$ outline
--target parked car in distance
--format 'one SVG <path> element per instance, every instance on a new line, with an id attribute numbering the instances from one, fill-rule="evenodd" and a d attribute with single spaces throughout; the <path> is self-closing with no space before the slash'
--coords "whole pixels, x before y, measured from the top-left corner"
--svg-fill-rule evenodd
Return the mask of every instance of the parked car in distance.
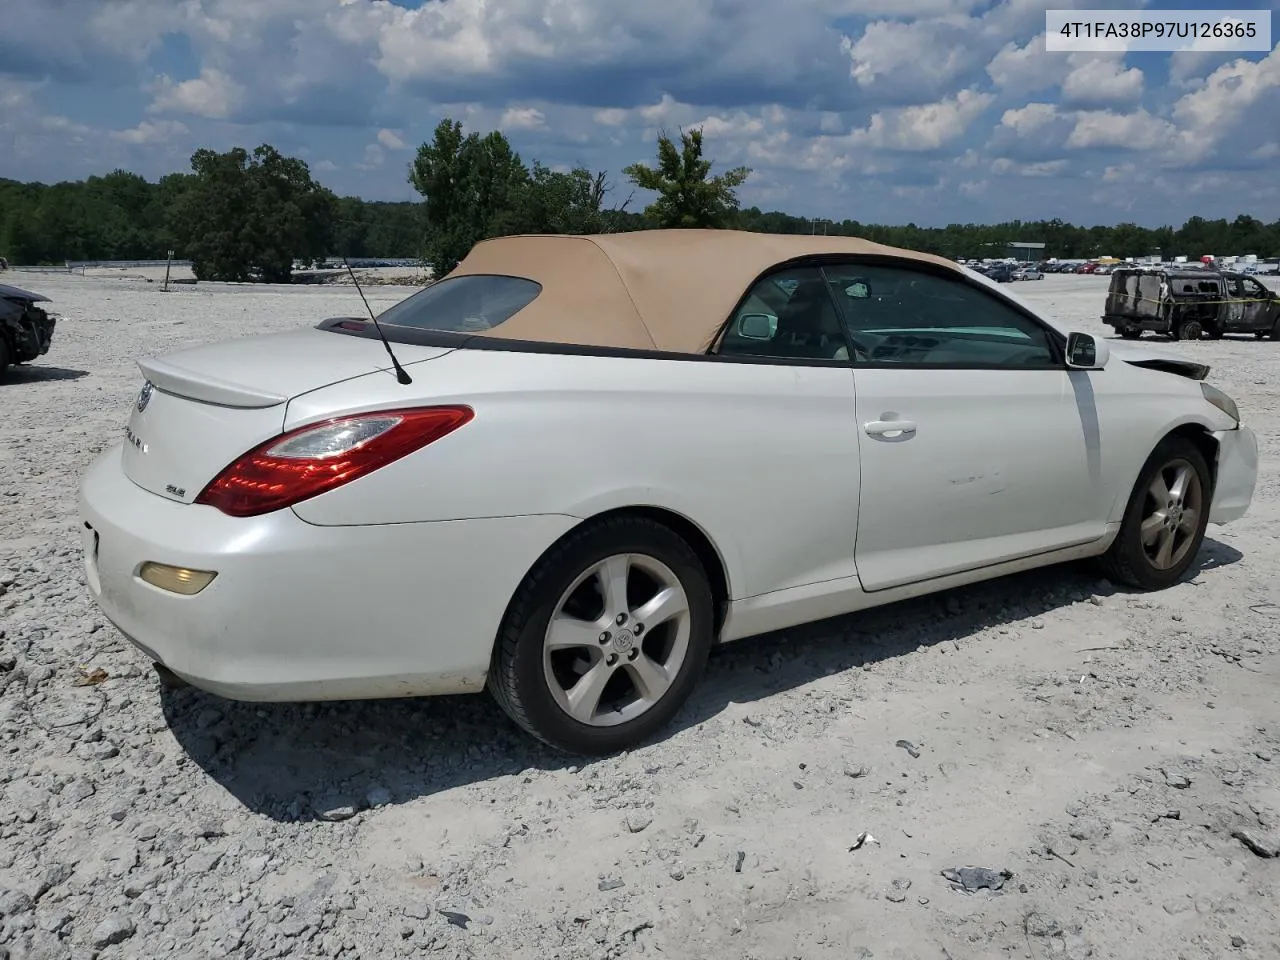
<path id="1" fill-rule="evenodd" d="M 46 296 L 9 285 L 0 284 L 0 380 L 10 365 L 30 362 L 47 353 L 50 347 L 56 321 L 38 303 L 50 302 Z"/>
<path id="2" fill-rule="evenodd" d="M 1028 266 L 1018 270 L 1015 275 L 1015 280 L 1040 280 L 1044 279 L 1044 274 L 1038 267 L 1032 266 Z"/>
<path id="3" fill-rule="evenodd" d="M 1125 339 L 1138 339 L 1146 330 L 1178 340 L 1198 340 L 1205 336 L 1220 338 L 1226 333 L 1252 333 L 1258 338 L 1280 339 L 1280 296 L 1252 277 L 1235 272 L 1210 270 L 1200 267 L 1168 267 L 1150 268 L 1130 267 L 1112 273 L 1102 319 Z"/>
<path id="4" fill-rule="evenodd" d="M 373 318 L 337 317 L 298 331 L 229 340 L 138 361 L 144 378 L 119 444 L 98 457 L 82 479 L 79 500 L 87 587 L 106 617 L 167 675 L 236 700 L 303 700 L 419 696 L 488 690 L 522 729 L 567 752 L 598 754 L 631 747 L 664 730 L 694 690 L 711 646 L 1063 561 L 1097 558 L 1110 578 L 1143 591 L 1179 582 L 1195 562 L 1208 524 L 1237 521 L 1250 507 L 1257 476 L 1257 440 L 1231 398 L 1206 382 L 1207 366 L 1055 326 L 1005 287 L 942 258 L 845 237 L 764 235 L 728 230 L 659 230 L 596 236 L 515 236 L 483 241 L 447 276 Z"/>
<path id="5" fill-rule="evenodd" d="M 1008 263 L 998 263 L 992 265 L 984 274 L 992 280 L 1001 283 L 1012 282 L 1016 280 L 1019 268 L 1012 264 Z"/>

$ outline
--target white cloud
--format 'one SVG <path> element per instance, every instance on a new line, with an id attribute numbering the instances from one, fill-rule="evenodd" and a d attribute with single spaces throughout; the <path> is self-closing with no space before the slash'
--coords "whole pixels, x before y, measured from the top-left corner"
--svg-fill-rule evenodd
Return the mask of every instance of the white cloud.
<path id="1" fill-rule="evenodd" d="M 504 111 L 500 123 L 500 127 L 505 130 L 529 130 L 538 129 L 545 126 L 545 114 L 536 108 L 528 107 L 511 107 Z"/>
<path id="2" fill-rule="evenodd" d="M 1110 111 L 1082 111 L 1076 114 L 1075 125 L 1064 146 L 1073 149 L 1122 149 L 1134 151 L 1157 151 L 1169 148 L 1177 141 L 1177 129 L 1172 123 L 1151 114 L 1144 109 L 1128 114 L 1121 114 Z"/>
<path id="3" fill-rule="evenodd" d="M 1046 52 L 1045 36 L 1042 32 L 1022 46 L 1012 41 L 1000 49 L 986 66 L 986 72 L 997 87 L 1009 90 L 1013 93 L 1030 94 L 1057 86 L 1064 80 L 1067 74 L 1067 55 Z"/>
<path id="4" fill-rule="evenodd" d="M 934 103 L 875 113 L 867 127 L 852 134 L 853 141 L 879 148 L 907 151 L 926 151 L 939 149 L 964 135 L 970 125 L 994 100 L 993 95 L 966 88 L 953 97 Z"/>
<path id="5" fill-rule="evenodd" d="M 1185 132 L 1189 153 L 1197 159 L 1210 155 L 1228 133 L 1241 126 L 1246 116 L 1257 112 L 1257 121 L 1272 133 L 1276 129 L 1275 118 L 1280 112 L 1280 45 L 1261 61 L 1251 61 L 1241 58 L 1218 67 L 1205 81 L 1201 88 L 1184 96 L 1173 106 L 1173 118 Z"/>
<path id="6" fill-rule="evenodd" d="M 909 22 L 879 21 L 869 24 L 859 39 L 844 38 L 843 47 L 850 60 L 850 75 L 859 87 L 869 90 L 888 85 L 893 90 L 906 89 L 923 93 L 934 93 L 946 88 L 981 59 L 982 54 L 964 40 L 971 27 L 971 18 L 950 16 Z"/>
<path id="7" fill-rule="evenodd" d="M 1061 84 L 1062 100 L 1066 103 L 1079 106 L 1134 105 L 1141 101 L 1144 91 L 1145 78 L 1141 69 L 1137 67 L 1125 69 L 1121 57 L 1100 54 L 1091 56 L 1071 54 L 1071 58 L 1081 57 Z"/>
<path id="8" fill-rule="evenodd" d="M 1008 158 L 998 158 L 991 163 L 991 171 L 998 175 L 1005 176 L 1009 175 L 1032 178 L 1058 177 L 1067 172 L 1070 166 L 1070 161 L 1066 159 L 1061 159 L 1050 161 L 1024 163 Z"/>
<path id="9" fill-rule="evenodd" d="M 407 148 L 407 145 L 398 132 L 390 129 L 379 129 L 377 136 L 377 142 L 387 149 L 392 150 L 402 150 Z"/>
<path id="10" fill-rule="evenodd" d="M 170 120 L 150 121 L 144 120 L 134 128 L 111 131 L 111 136 L 118 140 L 133 144 L 151 144 L 164 143 L 188 134 L 188 128 L 179 121 Z"/>
<path id="11" fill-rule="evenodd" d="M 1109 182 L 1121 182 L 1132 179 L 1136 173 L 1137 169 L 1137 165 L 1133 163 L 1123 163 L 1125 164 L 1110 165 L 1105 168 L 1103 176 L 1103 180 Z"/>
<path id="12" fill-rule="evenodd" d="M 154 113 L 178 113 L 213 119 L 227 119 L 239 108 L 245 97 L 245 89 L 229 75 L 215 68 L 204 68 L 199 77 L 175 83 L 168 75 L 160 75 L 151 87 L 154 98 L 148 110 Z"/>
<path id="13" fill-rule="evenodd" d="M 630 114 L 629 110 L 618 108 L 606 108 L 595 112 L 593 116 L 596 122 L 608 126 L 616 127 L 624 124 L 628 121 Z"/>
<path id="14" fill-rule="evenodd" d="M 1034 102 L 1020 108 L 1006 110 L 1001 118 L 1001 126 L 1009 128 L 1019 136 L 1029 136 L 1042 131 L 1054 124 L 1059 117 L 1057 104 L 1041 102 Z"/>

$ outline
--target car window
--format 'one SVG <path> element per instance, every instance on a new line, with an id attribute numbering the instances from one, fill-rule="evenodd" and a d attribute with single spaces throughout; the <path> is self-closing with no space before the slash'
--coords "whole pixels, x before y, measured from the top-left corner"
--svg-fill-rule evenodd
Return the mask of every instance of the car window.
<path id="1" fill-rule="evenodd" d="M 1240 297 L 1244 296 L 1244 286 L 1240 278 L 1230 277 L 1226 279 L 1226 287 L 1228 294 L 1233 297 Z"/>
<path id="2" fill-rule="evenodd" d="M 828 267 L 825 274 L 847 317 L 855 362 L 972 367 L 1042 368 L 1056 365 L 1056 355 L 1047 330 L 992 294 L 967 283 L 906 267 L 869 264 Z"/>
<path id="3" fill-rule="evenodd" d="M 384 311 L 378 318 L 381 324 L 392 325 L 446 332 L 480 333 L 498 326 L 532 302 L 542 290 L 541 285 L 529 279 L 495 275 L 466 275 L 441 280 Z"/>
<path id="4" fill-rule="evenodd" d="M 713 353 L 724 356 L 745 356 L 774 358 L 780 360 L 848 360 L 848 347 L 837 310 L 819 268 L 792 268 L 771 274 L 753 284 L 734 313 Z"/>
<path id="5" fill-rule="evenodd" d="M 1244 292 L 1245 296 L 1254 299 L 1267 299 L 1267 290 L 1262 284 L 1255 280 L 1246 278 L 1243 282 Z"/>

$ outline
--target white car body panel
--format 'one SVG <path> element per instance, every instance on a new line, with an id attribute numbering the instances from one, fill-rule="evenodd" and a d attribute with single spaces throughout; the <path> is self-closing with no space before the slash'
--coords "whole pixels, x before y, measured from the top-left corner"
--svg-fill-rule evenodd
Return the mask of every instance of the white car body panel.
<path id="1" fill-rule="evenodd" d="M 118 628 L 148 655 L 197 685 L 219 695 L 246 700 L 334 699 L 463 693 L 481 691 L 489 663 L 494 630 L 521 578 L 547 546 L 579 521 L 553 515 L 431 523 L 329 528 L 306 524 L 287 509 L 254 518 L 232 518 L 211 507 L 186 505 L 159 498 L 127 480 L 122 471 L 119 445 L 98 456 L 86 475 L 79 507 L 85 522 L 85 570 L 91 593 Z M 139 567 L 146 559 L 219 573 L 198 596 L 181 596 L 158 589 L 138 578 Z"/>
<path id="2" fill-rule="evenodd" d="M 382 523 L 557 512 L 585 518 L 626 506 L 662 507 L 693 521 L 719 549 L 734 599 L 805 584 L 856 577 L 853 550 L 857 518 L 859 474 L 852 371 L 847 368 L 620 358 L 460 350 L 425 367 L 420 379 L 435 403 L 468 402 L 477 410 L 475 421 L 443 439 L 362 479 L 294 506 L 299 517 L 316 524 Z M 363 403 L 374 408 L 404 404 L 404 389 L 388 376 L 377 382 L 346 382 L 290 402 L 287 430 Z M 762 438 L 769 438 L 768 456 L 762 456 Z M 796 474 L 796 463 L 807 464 L 803 477 Z"/>
<path id="3" fill-rule="evenodd" d="M 875 591 L 1099 539 L 1105 528 L 1104 480 L 1097 431 L 1081 413 L 1066 370 L 895 369 L 886 367 L 856 370 L 858 424 L 904 420 L 916 424 L 914 433 L 888 438 L 859 431 L 863 480 L 858 525 L 856 561 L 864 589 Z"/>
<path id="4" fill-rule="evenodd" d="M 500 622 L 517 585 L 542 554 L 579 522 L 627 507 L 667 511 L 702 534 L 722 566 L 727 589 L 720 640 L 730 640 L 1105 551 L 1115 536 L 1138 472 L 1159 439 L 1181 426 L 1207 431 L 1219 442 L 1218 477 L 1210 519 L 1224 524 L 1245 515 L 1257 481 L 1257 440 L 1204 398 L 1198 381 L 1123 361 L 1162 353 L 1111 340 L 1112 357 L 1102 370 L 929 369 L 799 364 L 393 345 L 415 382 L 398 384 L 380 341 L 336 332 L 306 330 L 197 348 L 139 364 L 157 386 L 144 410 L 130 410 L 126 443 L 99 457 L 81 483 L 87 574 L 93 595 L 108 617 L 148 655 L 206 690 L 241 699 L 319 699 L 470 692 L 483 685 Z M 224 466 L 280 432 L 349 413 L 444 403 L 468 403 L 475 419 L 427 447 L 343 486 L 261 517 L 235 518 L 192 501 Z M 213 583 L 194 597 L 166 593 L 138 578 L 146 560 L 218 572 Z M 866 423 L 897 418 L 915 422 L 916 432 L 898 439 L 868 436 Z M 1023 303 L 1006 285 L 972 274 L 999 297 Z"/>

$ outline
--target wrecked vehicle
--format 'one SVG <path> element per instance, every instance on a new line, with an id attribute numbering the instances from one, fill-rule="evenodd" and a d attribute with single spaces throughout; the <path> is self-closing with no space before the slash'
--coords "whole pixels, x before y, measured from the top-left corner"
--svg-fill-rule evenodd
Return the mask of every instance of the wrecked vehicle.
<path id="1" fill-rule="evenodd" d="M 1197 268 L 1125 267 L 1116 270 L 1111 276 L 1103 320 L 1126 339 L 1137 339 L 1145 330 L 1163 334 L 1175 340 L 1196 340 L 1206 336 L 1216 339 L 1227 333 L 1253 333 L 1256 337 L 1280 340 L 1280 296 L 1252 277 L 1236 272 Z"/>
<path id="2" fill-rule="evenodd" d="M 11 364 L 28 362 L 48 353 L 56 321 L 43 309 L 35 304 L 49 301 L 48 297 L 12 286 L 0 284 L 0 378 Z"/>

